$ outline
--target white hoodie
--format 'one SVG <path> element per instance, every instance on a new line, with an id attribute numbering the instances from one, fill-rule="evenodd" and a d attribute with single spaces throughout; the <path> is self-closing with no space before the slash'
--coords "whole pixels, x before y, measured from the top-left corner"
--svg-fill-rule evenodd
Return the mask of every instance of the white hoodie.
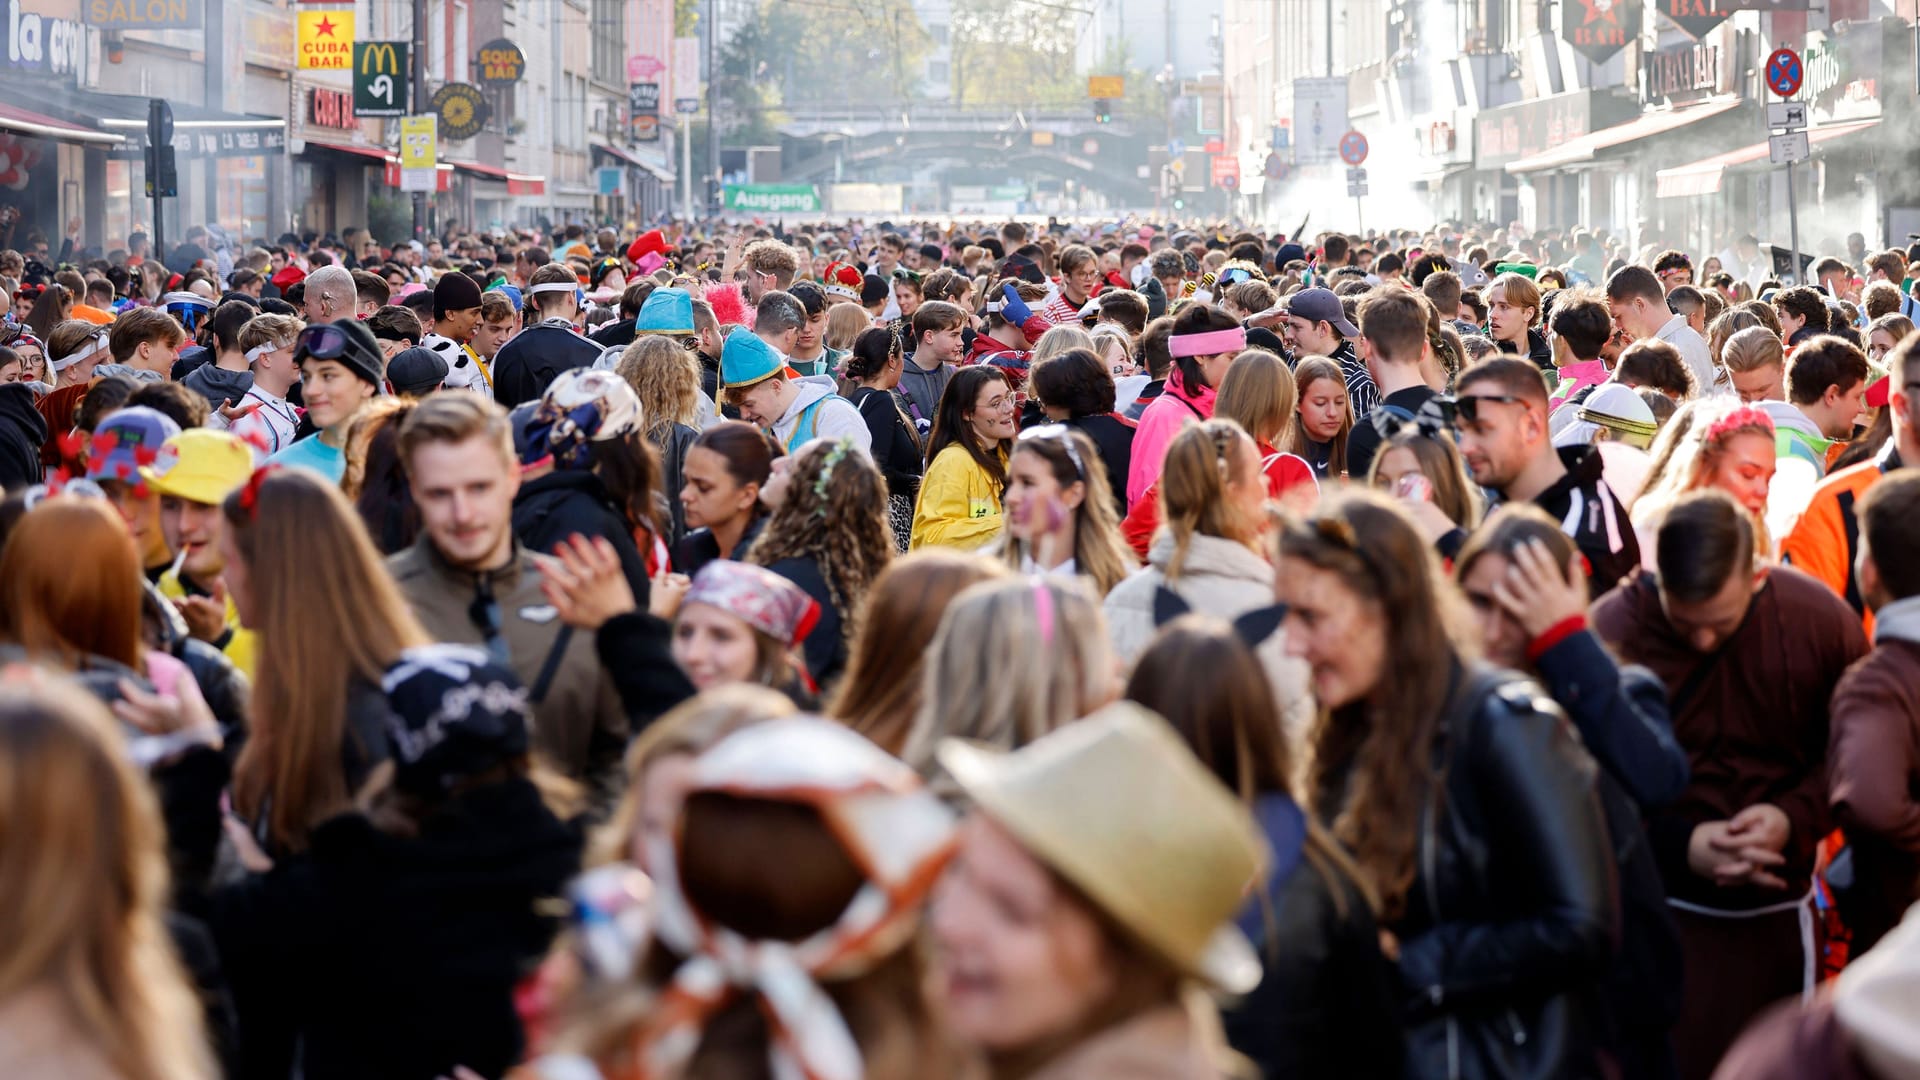
<path id="1" fill-rule="evenodd" d="M 775 438 L 790 451 L 817 438 L 838 439 L 849 436 L 862 453 L 871 456 L 872 434 L 863 417 L 852 403 L 836 396 L 836 383 L 831 375 L 816 375 L 795 379 L 796 398 L 785 413 L 771 428 Z M 809 406 L 828 397 L 832 397 L 813 412 L 803 428 L 802 417 Z"/>

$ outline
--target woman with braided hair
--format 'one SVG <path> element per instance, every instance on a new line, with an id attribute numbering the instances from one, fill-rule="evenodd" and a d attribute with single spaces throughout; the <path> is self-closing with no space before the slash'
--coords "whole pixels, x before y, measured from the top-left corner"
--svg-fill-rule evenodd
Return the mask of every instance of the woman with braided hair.
<path id="1" fill-rule="evenodd" d="M 843 670 L 868 589 L 893 556 L 895 540 L 888 524 L 886 483 L 876 466 L 849 441 L 818 439 L 801 447 L 797 453 L 776 459 L 760 497 L 772 514 L 745 558 L 795 583 L 820 605 L 820 619 L 804 648 L 807 669 L 824 691 Z"/>
<path id="2" fill-rule="evenodd" d="M 925 470 L 924 449 L 915 426 L 893 391 L 904 369 L 906 339 L 902 322 L 889 327 L 864 329 L 855 340 L 843 374 L 856 385 L 847 395 L 867 424 L 872 436 L 871 456 L 886 480 L 888 518 L 898 551 L 904 552 L 910 540 L 915 502 Z"/>

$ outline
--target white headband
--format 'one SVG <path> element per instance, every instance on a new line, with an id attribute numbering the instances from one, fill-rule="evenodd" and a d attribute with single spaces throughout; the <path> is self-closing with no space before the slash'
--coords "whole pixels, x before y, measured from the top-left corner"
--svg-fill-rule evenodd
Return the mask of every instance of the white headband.
<path id="1" fill-rule="evenodd" d="M 293 344 L 290 340 L 281 342 L 269 342 L 255 347 L 245 352 L 245 360 L 250 364 L 257 360 L 260 356 L 286 348 Z"/>
<path id="2" fill-rule="evenodd" d="M 48 362 L 49 369 L 54 372 L 59 372 L 98 352 L 108 348 L 109 338 L 108 332 L 103 330 L 84 347 L 63 359 L 55 360 L 49 357 Z"/>
<path id="3" fill-rule="evenodd" d="M 988 313 L 995 313 L 1003 311 L 1006 305 L 1005 300 L 996 300 L 987 302 L 985 309 Z"/>
<path id="4" fill-rule="evenodd" d="M 547 293 L 565 292 L 570 294 L 579 292 L 579 286 L 575 283 L 549 282 L 530 286 L 526 291 L 526 295 L 531 296 Z"/>

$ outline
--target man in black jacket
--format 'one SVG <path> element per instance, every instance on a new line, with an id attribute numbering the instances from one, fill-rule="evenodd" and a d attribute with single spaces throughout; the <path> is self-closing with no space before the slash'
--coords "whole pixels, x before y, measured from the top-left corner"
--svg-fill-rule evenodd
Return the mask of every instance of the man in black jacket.
<path id="1" fill-rule="evenodd" d="M 572 268 L 553 262 L 534 271 L 525 302 L 538 321 L 507 342 L 495 358 L 494 398 L 507 409 L 539 398 L 561 372 L 591 366 L 604 350 L 578 333 L 575 323 L 579 315 L 578 280 Z"/>
<path id="2" fill-rule="evenodd" d="M 1547 387 L 1540 371 L 1531 361 L 1496 357 L 1476 365 L 1458 377 L 1457 394 L 1459 448 L 1476 482 L 1497 492 L 1504 501 L 1532 501 L 1552 516 L 1575 542 L 1586 561 L 1591 594 L 1598 598 L 1640 565 L 1640 548 L 1625 509 L 1602 478 L 1602 459 L 1592 446 L 1555 449 L 1550 440 Z"/>
<path id="3" fill-rule="evenodd" d="M 0 384 L 0 490 L 11 491 L 40 482 L 43 475 L 38 453 L 47 436 L 46 421 L 37 410 L 35 397 L 29 386 L 23 383 Z"/>

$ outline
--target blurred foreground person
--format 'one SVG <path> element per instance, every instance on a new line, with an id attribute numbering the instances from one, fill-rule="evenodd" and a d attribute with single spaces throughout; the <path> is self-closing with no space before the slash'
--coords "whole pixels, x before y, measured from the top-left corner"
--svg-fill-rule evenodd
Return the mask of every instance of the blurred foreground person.
<path id="1" fill-rule="evenodd" d="M 216 1075 L 203 1032 L 200 1003 L 175 955 L 162 920 L 169 889 L 161 816 L 148 786 L 126 757 L 123 739 L 107 709 L 76 686 L 27 669 L 14 669 L 0 684 L 0 887 L 0 1076 L 21 1080 L 209 1080 Z"/>
<path id="2" fill-rule="evenodd" d="M 959 853 L 936 895 L 931 922 L 948 1022 L 957 1035 L 985 1053 L 990 1077 L 1056 1080 L 1126 1077 L 1135 1080 L 1200 1080 L 1231 1075 L 1218 1017 L 1201 986 L 1237 994 L 1252 990 L 1261 978 L 1260 960 L 1232 919 L 1268 862 L 1259 832 L 1237 801 L 1198 763 L 1161 719 L 1130 703 L 1119 703 L 1005 756 L 953 738 L 941 743 L 939 757 L 975 808 L 961 829 Z"/>

